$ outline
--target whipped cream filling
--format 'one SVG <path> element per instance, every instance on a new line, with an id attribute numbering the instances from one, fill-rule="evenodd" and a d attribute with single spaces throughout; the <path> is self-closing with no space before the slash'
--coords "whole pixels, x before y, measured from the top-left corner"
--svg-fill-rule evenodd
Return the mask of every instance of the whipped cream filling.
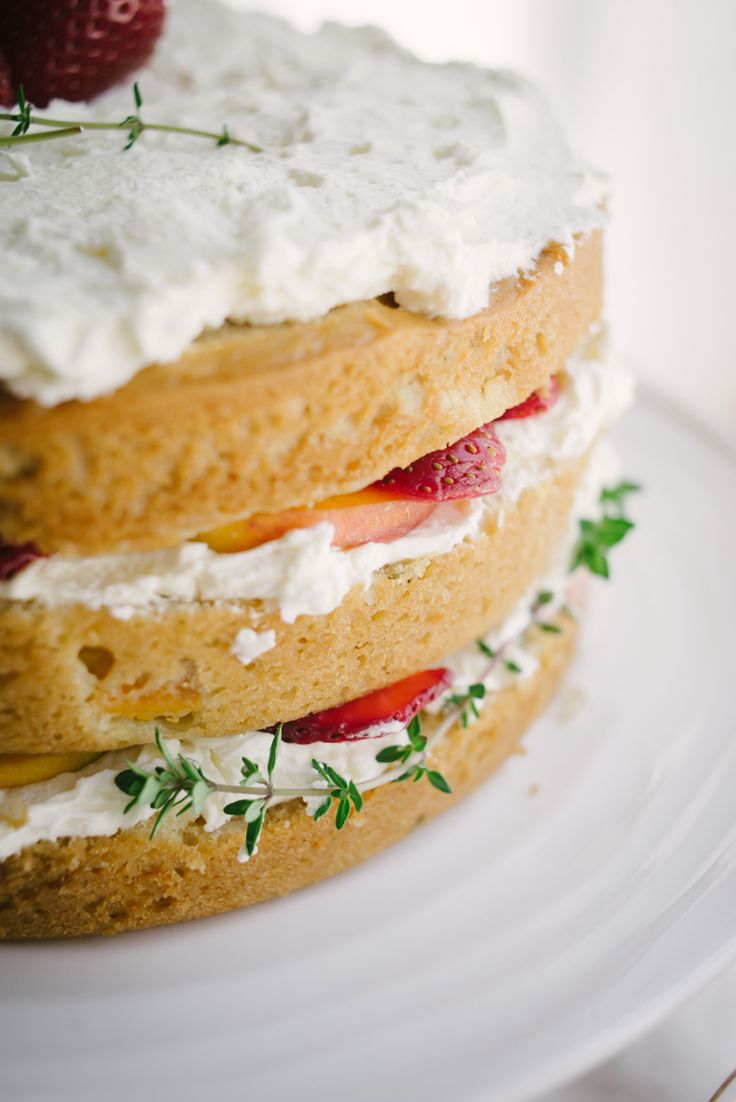
<path id="1" fill-rule="evenodd" d="M 78 136 L 0 154 L 0 376 L 12 393 L 50 405 L 72 398 L 89 399 L 119 387 L 148 363 L 175 360 L 201 332 L 227 321 L 265 323 L 316 318 L 336 305 L 393 291 L 402 306 L 431 315 L 458 318 L 486 307 L 492 283 L 532 267 L 540 251 L 552 240 L 572 251 L 575 237 L 601 224 L 605 182 L 572 153 L 541 96 L 521 78 L 464 64 L 430 64 L 418 60 L 377 29 L 328 25 L 307 35 L 270 16 L 235 12 L 210 0 L 176 0 L 152 60 L 138 74 L 145 121 L 230 133 L 259 145 L 263 152 L 177 134 L 146 132 L 124 153 L 125 132 L 89 130 Z M 123 120 L 133 109 L 131 86 L 126 83 L 85 104 L 52 103 L 42 114 L 79 122 Z M 14 123 L 0 122 L 0 136 L 10 135 Z"/>
<path id="2" fill-rule="evenodd" d="M 369 586 L 374 573 L 385 566 L 447 553 L 464 540 L 475 537 L 494 515 L 501 524 L 504 509 L 514 504 L 528 488 L 540 484 L 554 462 L 580 457 L 632 401 L 633 378 L 629 370 L 592 347 L 587 355 L 578 355 L 569 361 L 561 396 L 550 410 L 531 418 L 496 422 L 496 430 L 508 453 L 498 493 L 468 502 L 443 504 L 416 529 L 389 544 L 371 543 L 345 551 L 330 546 L 335 529 L 328 522 L 290 532 L 278 539 L 244 552 L 226 554 L 213 551 L 203 543 L 187 542 L 174 549 L 73 559 L 57 556 L 34 562 L 10 580 L 0 584 L 0 599 L 38 602 L 49 607 L 73 604 L 108 609 L 120 619 L 166 607 L 168 602 L 264 600 L 278 607 L 282 620 L 291 624 L 299 615 L 324 615 L 336 608 L 355 585 Z"/>
<path id="3" fill-rule="evenodd" d="M 374 572 L 386 565 L 443 553 L 479 530 L 484 512 L 480 502 L 441 505 L 421 526 L 388 544 L 368 543 L 345 552 L 331 546 L 335 528 L 327 521 L 306 529 L 294 529 L 280 538 L 245 552 L 217 553 L 203 543 L 187 542 L 176 548 L 152 552 L 73 559 L 54 557 L 32 563 L 7 583 L 0 584 L 0 599 L 36 600 L 50 607 L 79 603 L 90 608 L 108 608 L 121 618 L 165 607 L 167 602 L 262 600 L 276 603 L 284 622 L 293 623 L 299 615 L 325 615 L 337 607 L 355 584 L 368 585 Z"/>
<path id="4" fill-rule="evenodd" d="M 146 806 L 133 807 L 128 814 L 123 813 L 128 799 L 114 784 L 115 775 L 126 767 L 126 760 L 151 769 L 161 762 L 157 747 L 153 744 L 110 753 L 78 772 L 64 774 L 47 781 L 15 789 L 0 790 L 0 861 L 37 841 L 71 837 L 109 836 L 150 818 L 154 812 Z M 399 722 L 369 728 L 365 739 L 341 743 L 316 743 L 304 746 L 282 742 L 274 778 L 275 786 L 289 788 L 314 786 L 315 777 L 311 764 L 313 756 L 330 764 L 342 775 L 367 780 L 379 777 L 388 768 L 374 759 L 382 747 L 406 742 L 406 730 Z M 181 752 L 199 763 L 207 777 L 217 783 L 235 785 L 242 783 L 241 769 L 243 756 L 247 756 L 265 772 L 273 736 L 265 732 L 247 732 L 240 735 L 209 739 L 183 740 L 166 738 L 173 755 Z M 223 807 L 234 799 L 234 795 L 214 794 L 202 812 L 204 830 L 215 831 L 230 819 L 223 813 Z M 21 825 L 14 826 L 3 817 L 15 821 L 25 818 Z M 276 797 L 272 803 L 284 802 Z"/>

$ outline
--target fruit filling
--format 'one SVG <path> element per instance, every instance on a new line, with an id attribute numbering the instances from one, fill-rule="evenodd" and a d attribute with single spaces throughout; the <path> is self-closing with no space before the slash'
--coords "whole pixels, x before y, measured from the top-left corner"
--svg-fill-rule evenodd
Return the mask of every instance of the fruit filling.
<path id="1" fill-rule="evenodd" d="M 67 752 L 30 755 L 18 754 L 0 754 L 0 789 L 16 788 L 48 780 L 63 773 L 77 771 L 101 756 L 100 752 Z"/>
<path id="2" fill-rule="evenodd" d="M 345 550 L 370 542 L 388 543 L 408 533 L 430 516 L 438 504 L 430 500 L 402 499 L 376 487 L 369 487 L 363 490 L 326 499 L 311 508 L 290 509 L 278 514 L 258 514 L 200 535 L 197 539 L 207 543 L 212 550 L 223 553 L 245 551 L 282 536 L 293 529 L 310 527 L 325 522 L 332 524 L 334 531 L 332 546 Z"/>
<path id="3" fill-rule="evenodd" d="M 449 501 L 460 502 L 496 492 L 501 487 L 501 472 L 506 452 L 493 431 L 492 423 L 487 423 L 447 448 L 429 453 L 405 468 L 396 468 L 364 490 L 327 499 L 310 508 L 288 510 L 278 514 L 256 514 L 244 520 L 209 531 L 197 537 L 215 551 L 228 553 L 247 550 L 279 537 L 294 529 L 312 526 L 325 521 L 334 525 L 333 546 L 345 550 L 370 542 L 389 543 L 410 532 L 431 515 L 438 505 Z"/>
<path id="4" fill-rule="evenodd" d="M 439 504 L 450 501 L 459 502 L 496 493 L 501 485 L 501 472 L 506 458 L 504 448 L 494 432 L 493 422 L 488 422 L 446 448 L 431 452 L 403 468 L 396 468 L 364 490 L 328 498 L 312 507 L 292 509 L 276 514 L 259 514 L 203 533 L 196 538 L 217 552 L 226 553 L 245 551 L 282 536 L 291 530 L 328 522 L 334 527 L 333 546 L 345 550 L 370 542 L 389 543 L 410 532 L 431 515 Z M 524 401 L 506 411 L 498 420 L 523 419 L 547 412 L 556 402 L 561 391 L 558 376 L 552 376 L 548 384 L 534 392 Z"/>
<path id="5" fill-rule="evenodd" d="M 12 544 L 4 541 L 0 534 L 0 581 L 6 581 L 11 579 L 32 562 L 37 559 L 47 557 L 31 541 L 20 544 Z"/>
<path id="6" fill-rule="evenodd" d="M 508 410 L 497 419 L 499 420 L 522 419 L 545 412 L 555 404 L 560 394 L 560 384 L 559 379 L 556 375 L 551 377 L 548 384 L 534 392 L 525 400 Z"/>
<path id="7" fill-rule="evenodd" d="M 249 550 L 281 537 L 290 531 L 329 522 L 334 530 L 332 545 L 345 551 L 369 543 L 390 543 L 407 534 L 431 516 L 440 504 L 448 502 L 458 503 L 497 492 L 501 486 L 501 473 L 506 457 L 505 450 L 494 431 L 494 422 L 488 422 L 446 448 L 431 452 L 403 468 L 396 468 L 363 490 L 328 498 L 310 507 L 289 509 L 275 514 L 261 513 L 202 533 L 194 538 L 219 553 L 234 553 Z M 9 544 L 0 538 L 0 582 L 9 580 L 38 558 L 48 557 L 33 543 Z M 560 394 L 559 378 L 554 375 L 547 385 L 504 413 L 498 420 L 529 418 L 545 412 L 554 405 Z"/>
<path id="8" fill-rule="evenodd" d="M 317 742 L 340 742 L 381 735 L 381 729 L 368 733 L 370 728 L 395 722 L 407 725 L 417 713 L 449 687 L 453 676 L 447 668 L 424 670 L 409 676 L 384 688 L 372 692 L 340 706 L 307 715 L 301 719 L 285 723 L 282 729 L 282 739 L 287 742 L 306 744 Z"/>

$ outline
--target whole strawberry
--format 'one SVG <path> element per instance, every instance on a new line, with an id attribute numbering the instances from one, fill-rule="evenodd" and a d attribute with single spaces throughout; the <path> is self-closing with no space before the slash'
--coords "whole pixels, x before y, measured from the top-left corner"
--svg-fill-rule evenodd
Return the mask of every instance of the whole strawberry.
<path id="1" fill-rule="evenodd" d="M 15 101 L 14 88 L 9 66 L 2 52 L 0 52 L 0 107 L 8 107 L 13 105 Z"/>
<path id="2" fill-rule="evenodd" d="M 73 101 L 89 100 L 130 75 L 147 60 L 162 29 L 165 14 L 164 0 L 0 0 L 0 44 L 10 68 L 14 88 L 22 84 L 27 99 L 40 108 L 56 97 Z"/>

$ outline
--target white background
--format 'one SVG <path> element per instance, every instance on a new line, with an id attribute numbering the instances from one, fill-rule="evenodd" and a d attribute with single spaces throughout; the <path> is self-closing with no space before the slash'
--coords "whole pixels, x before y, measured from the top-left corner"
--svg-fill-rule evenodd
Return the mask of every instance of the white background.
<path id="1" fill-rule="evenodd" d="M 461 58 L 524 71 L 545 89 L 577 148 L 612 177 L 612 197 L 607 249 L 607 312 L 618 348 L 636 362 L 645 381 L 685 408 L 732 450 L 736 442 L 736 0 L 481 0 L 261 0 L 260 9 L 288 16 L 307 29 L 327 17 L 350 23 L 376 22 L 422 56 L 433 59 Z M 549 1102 L 705 1102 L 736 1061 L 736 972 L 731 974 L 663 1027 L 595 1074 L 550 1096 Z"/>
<path id="2" fill-rule="evenodd" d="M 611 221 L 608 234 L 608 311 L 618 348 L 635 359 L 646 379 L 680 403 L 732 448 L 736 437 L 736 114 L 736 2 L 729 0 L 259 0 L 229 0 L 234 4 L 286 15 L 308 29 L 324 18 L 379 24 L 416 52 L 430 59 L 463 58 L 524 71 L 546 90 L 577 147 L 592 163 L 610 173 L 612 180 Z"/>

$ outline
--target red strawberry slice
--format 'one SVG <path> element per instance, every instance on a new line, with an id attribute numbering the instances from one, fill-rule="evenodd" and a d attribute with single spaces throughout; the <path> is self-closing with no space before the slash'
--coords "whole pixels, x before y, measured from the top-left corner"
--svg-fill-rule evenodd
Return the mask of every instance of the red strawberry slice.
<path id="1" fill-rule="evenodd" d="M 382 479 L 374 483 L 373 487 L 384 489 L 396 495 L 439 502 L 484 496 L 498 491 L 501 485 L 501 470 L 506 458 L 504 449 L 494 432 L 492 422 L 482 426 L 446 448 L 429 453 L 405 468 L 395 468 Z"/>
<path id="2" fill-rule="evenodd" d="M 13 106 L 15 102 L 15 97 L 12 78 L 9 65 L 2 52 L 0 52 L 0 106 L 5 107 Z"/>
<path id="3" fill-rule="evenodd" d="M 311 714 L 283 725 L 282 737 L 284 741 L 301 744 L 350 741 L 366 737 L 366 729 L 374 725 L 395 721 L 408 724 L 415 715 L 450 685 L 452 678 L 449 670 L 441 668 L 423 671 L 403 679 L 385 688 L 377 690 L 338 707 Z"/>
<path id="4" fill-rule="evenodd" d="M 546 386 L 534 392 L 524 401 L 506 411 L 498 420 L 521 419 L 540 414 L 552 407 L 558 399 L 560 391 L 560 384 L 557 376 L 552 376 Z"/>
<path id="5" fill-rule="evenodd" d="M 48 557 L 39 550 L 33 542 L 26 542 L 22 544 L 12 544 L 5 542 L 0 535 L 0 581 L 6 581 L 12 578 L 36 559 Z"/>
<path id="6" fill-rule="evenodd" d="M 23 85 L 27 100 L 40 108 L 56 97 L 74 101 L 91 99 L 133 73 L 147 60 L 162 29 L 165 15 L 164 0 L 1 0 L 0 5 L 0 42 L 10 67 L 15 86 Z"/>

